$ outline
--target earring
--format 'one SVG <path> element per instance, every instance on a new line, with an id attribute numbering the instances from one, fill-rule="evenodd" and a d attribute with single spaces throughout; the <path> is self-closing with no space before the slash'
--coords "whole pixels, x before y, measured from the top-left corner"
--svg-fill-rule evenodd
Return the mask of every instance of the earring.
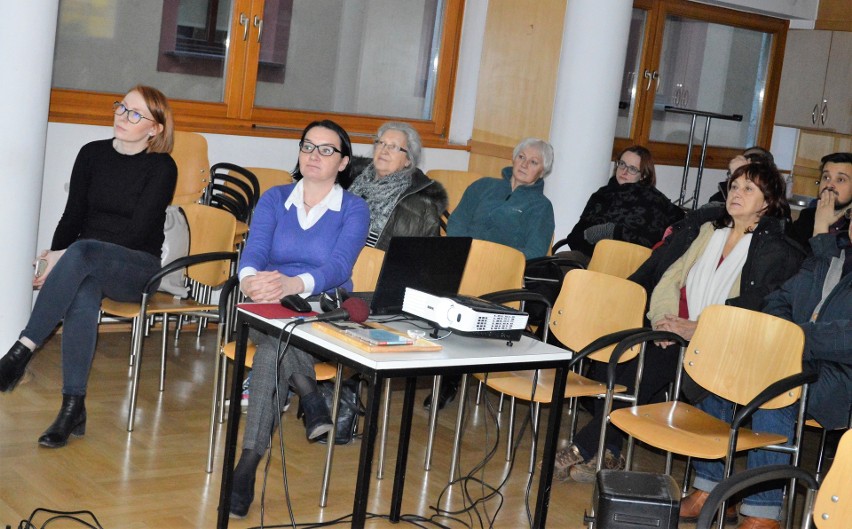
<path id="1" fill-rule="evenodd" d="M 154 136 L 154 132 L 153 131 L 149 131 L 148 135 L 149 137 L 153 137 Z"/>

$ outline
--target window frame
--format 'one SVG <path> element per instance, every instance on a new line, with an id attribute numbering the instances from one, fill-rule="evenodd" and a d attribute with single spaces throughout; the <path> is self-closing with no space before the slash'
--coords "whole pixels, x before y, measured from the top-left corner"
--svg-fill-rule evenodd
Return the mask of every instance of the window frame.
<path id="1" fill-rule="evenodd" d="M 290 138 L 299 138 L 305 125 L 316 119 L 333 119 L 349 132 L 353 142 L 366 143 L 372 140 L 379 126 L 390 119 L 407 122 L 419 132 L 426 147 L 460 148 L 449 144 L 449 130 L 458 60 L 465 0 L 446 0 L 442 17 L 444 26 L 442 31 L 432 115 L 430 120 L 422 120 L 396 117 L 300 110 L 290 110 L 254 107 L 254 102 L 260 46 L 256 41 L 256 28 L 250 26 L 248 39 L 231 38 L 232 47 L 225 59 L 223 103 L 170 99 L 175 116 L 176 127 L 180 130 L 233 135 Z M 112 114 L 106 110 L 121 94 L 53 88 L 51 92 L 49 122 L 72 123 L 111 126 Z M 250 21 L 256 16 L 263 17 L 264 0 L 234 0 L 234 15 L 231 22 L 230 35 L 241 35 L 240 13 L 246 13 Z"/>
<path id="2" fill-rule="evenodd" d="M 647 14 L 639 71 L 659 71 L 666 17 L 671 15 L 770 33 L 774 36 L 770 52 L 763 105 L 755 144 L 768 148 L 771 142 L 785 46 L 789 21 L 755 14 L 681 0 L 634 0 L 632 8 L 645 10 Z M 651 141 L 650 136 L 653 114 L 654 94 L 657 86 L 655 81 L 653 85 L 654 91 L 641 91 L 637 101 L 634 119 L 630 126 L 630 138 L 614 138 L 612 154 L 613 159 L 624 149 L 635 144 L 645 145 L 653 154 L 656 165 L 682 166 L 686 157 L 686 144 Z M 741 149 L 708 145 L 704 165 L 708 168 L 725 169 L 731 158 L 741 153 Z M 696 124 L 696 138 L 693 142 L 691 165 L 697 165 L 701 152 L 700 134 L 703 130 L 703 121 Z"/>

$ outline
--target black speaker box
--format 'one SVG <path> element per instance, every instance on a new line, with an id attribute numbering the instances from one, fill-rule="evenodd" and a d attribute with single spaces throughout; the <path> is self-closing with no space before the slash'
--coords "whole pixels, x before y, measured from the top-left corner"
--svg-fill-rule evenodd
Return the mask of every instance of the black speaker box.
<path id="1" fill-rule="evenodd" d="M 601 470 L 597 476 L 593 500 L 596 529 L 677 529 L 679 520 L 680 498 L 680 490 L 672 476 L 659 474 L 627 471 Z"/>

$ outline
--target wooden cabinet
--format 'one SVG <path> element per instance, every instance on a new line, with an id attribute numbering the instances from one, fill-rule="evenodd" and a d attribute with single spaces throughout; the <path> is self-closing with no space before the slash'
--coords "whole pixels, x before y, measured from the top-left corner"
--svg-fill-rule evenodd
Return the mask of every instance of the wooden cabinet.
<path id="1" fill-rule="evenodd" d="M 852 47 L 852 32 L 792 30 L 788 34 L 775 120 L 777 124 L 802 128 L 822 130 L 852 135 Z"/>
<path id="2" fill-rule="evenodd" d="M 802 131 L 798 140 L 793 170 L 794 179 L 793 186 L 793 193 L 797 195 L 816 197 L 818 189 L 820 174 L 819 168 L 822 157 L 830 153 L 843 152 L 852 152 L 852 136 L 835 134 L 826 132 L 808 131 Z"/>

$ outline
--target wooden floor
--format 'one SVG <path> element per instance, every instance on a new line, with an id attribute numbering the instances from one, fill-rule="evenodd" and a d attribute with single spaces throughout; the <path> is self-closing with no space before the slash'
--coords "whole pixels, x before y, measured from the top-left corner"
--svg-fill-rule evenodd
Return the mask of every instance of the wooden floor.
<path id="1" fill-rule="evenodd" d="M 104 528 L 215 528 L 222 455 L 222 440 L 218 445 L 213 475 L 205 472 L 208 419 L 214 360 L 213 332 L 207 331 L 200 341 L 186 334 L 169 356 L 166 392 L 157 392 L 159 336 L 154 334 L 146 342 L 135 432 L 125 432 L 129 387 L 127 356 L 129 337 L 124 333 L 101 334 L 87 398 L 88 419 L 86 436 L 56 450 L 40 448 L 35 441 L 54 418 L 60 403 L 59 335 L 51 339 L 30 364 L 31 376 L 12 393 L 0 395 L 0 527 L 16 526 L 36 508 L 92 511 Z M 487 527 L 512 528 L 528 527 L 526 502 L 529 456 L 529 434 L 524 437 L 514 469 L 505 460 L 505 429 L 493 458 L 467 482 L 466 492 L 460 484 L 446 490 L 456 408 L 441 413 L 432 470 L 424 472 L 427 412 L 416 406 L 403 512 L 415 516 L 432 517 L 437 507 L 460 512 L 471 500 L 488 494 L 486 487 L 500 488 L 500 494 L 481 504 L 478 511 L 452 515 L 458 522 L 438 516 L 435 520 L 450 527 Z M 351 513 L 354 476 L 360 443 L 336 448 L 329 506 L 323 510 L 318 505 L 325 446 L 306 442 L 303 428 L 292 408 L 283 419 L 290 498 L 296 523 L 327 522 Z M 554 483 L 547 527 L 580 528 L 592 494 L 592 484 Z M 464 474 L 471 472 L 495 445 L 495 422 L 485 405 L 474 407 L 466 431 L 461 467 Z M 280 457 L 273 455 L 266 491 L 264 526 L 289 525 Z M 385 480 L 372 480 L 368 512 L 386 515 L 391 494 L 395 444 L 389 449 Z M 260 527 L 263 473 L 259 471 L 255 501 L 246 520 L 231 520 L 230 528 Z M 662 472 L 663 457 L 639 448 L 634 469 Z M 813 457 L 818 436 L 809 432 L 807 465 Z M 388 520 L 377 516 L 368 522 L 368 527 L 392 527 Z M 538 474 L 529 489 L 530 511 L 534 506 Z M 391 444 L 395 443 L 398 414 L 392 412 Z M 394 391 L 393 410 L 398 410 L 402 393 Z M 425 386 L 417 394 L 418 404 L 428 392 Z"/>

